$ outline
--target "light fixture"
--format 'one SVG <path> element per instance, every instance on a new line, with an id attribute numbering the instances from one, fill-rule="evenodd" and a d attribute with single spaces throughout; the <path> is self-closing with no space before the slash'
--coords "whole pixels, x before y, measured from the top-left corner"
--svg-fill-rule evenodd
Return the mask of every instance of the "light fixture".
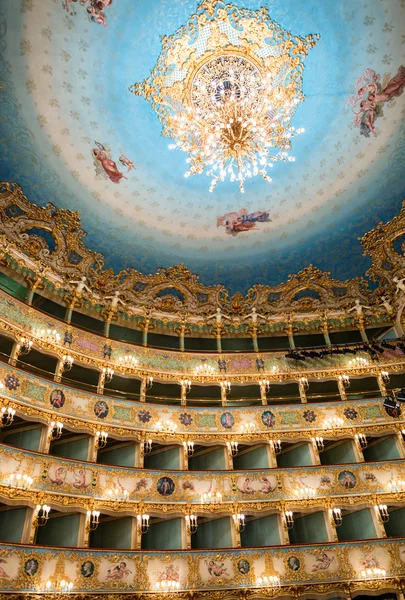
<path id="1" fill-rule="evenodd" d="M 37 505 L 36 508 L 36 515 L 35 524 L 40 527 L 45 526 L 49 518 L 50 507 L 45 504 L 41 505 Z"/>
<path id="2" fill-rule="evenodd" d="M 401 492 L 405 491 L 405 481 L 403 480 L 392 480 L 388 482 L 387 487 L 390 492 Z"/>
<path id="3" fill-rule="evenodd" d="M 305 499 L 311 499 L 315 497 L 317 492 L 318 491 L 314 488 L 305 486 L 301 486 L 295 490 L 295 495 L 300 498 Z"/>
<path id="4" fill-rule="evenodd" d="M 335 527 L 339 527 L 343 524 L 343 520 L 342 513 L 340 508 L 329 508 L 329 513 L 331 520 Z"/>
<path id="5" fill-rule="evenodd" d="M 97 431 L 96 434 L 96 439 L 97 447 L 100 449 L 106 447 L 107 443 L 108 435 L 108 433 L 104 431 Z"/>
<path id="6" fill-rule="evenodd" d="M 256 582 L 258 586 L 265 587 L 280 587 L 280 579 L 278 575 L 273 575 L 268 577 L 266 576 L 257 578 Z"/>
<path id="7" fill-rule="evenodd" d="M 228 380 L 224 380 L 220 382 L 220 385 L 222 393 L 226 396 L 230 393 L 231 389 L 231 382 Z"/>
<path id="8" fill-rule="evenodd" d="M 366 358 L 360 357 L 356 357 L 352 359 L 348 362 L 349 366 L 354 369 L 356 368 L 360 368 L 368 366 L 369 362 Z"/>
<path id="9" fill-rule="evenodd" d="M 384 384 L 388 384 L 390 383 L 390 379 L 389 372 L 385 370 L 384 370 L 382 371 L 381 372 L 381 378 Z"/>
<path id="10" fill-rule="evenodd" d="M 20 355 L 27 355 L 31 350 L 33 343 L 32 341 L 25 337 L 21 337 L 18 342 L 17 347 L 17 354 Z"/>
<path id="11" fill-rule="evenodd" d="M 380 504 L 375 506 L 376 511 L 378 512 L 382 522 L 386 524 L 389 520 L 389 514 L 388 510 L 387 505 L 383 504 Z"/>
<path id="12" fill-rule="evenodd" d="M 12 424 L 14 419 L 15 414 L 16 410 L 10 407 L 4 407 L 4 405 L 1 409 L 0 413 L 1 417 L 1 421 L 0 422 L 1 426 L 8 426 Z"/>
<path id="13" fill-rule="evenodd" d="M 122 366 L 125 368 L 133 368 L 138 366 L 139 362 L 139 361 L 134 355 L 130 354 L 125 354 L 125 356 L 124 357 L 120 356 L 119 359 L 120 366 Z"/>
<path id="14" fill-rule="evenodd" d="M 309 389 L 309 383 L 307 378 L 305 377 L 301 377 L 299 380 L 299 382 L 302 388 L 306 391 L 310 390 Z"/>
<path id="15" fill-rule="evenodd" d="M 245 515 L 241 514 L 237 513 L 239 514 L 233 514 L 233 521 L 235 529 L 237 533 L 241 533 L 245 528 L 246 524 L 245 523 Z"/>
<path id="16" fill-rule="evenodd" d="M 150 454 L 152 450 L 152 440 L 150 439 L 143 441 L 143 451 L 144 455 L 146 454 Z"/>
<path id="17" fill-rule="evenodd" d="M 349 388 L 350 384 L 350 379 L 348 375 L 344 374 L 345 375 L 339 375 L 338 379 L 340 381 L 344 388 Z"/>
<path id="18" fill-rule="evenodd" d="M 238 442 L 234 441 L 230 441 L 232 442 L 227 442 L 227 447 L 233 457 L 237 455 L 238 453 Z"/>
<path id="19" fill-rule="evenodd" d="M 156 424 L 156 430 L 159 432 L 171 433 L 175 433 L 178 427 L 178 425 L 173 421 L 169 419 L 165 421 L 158 421 Z"/>
<path id="20" fill-rule="evenodd" d="M 355 434 L 355 439 L 358 446 L 361 450 L 366 449 L 368 444 L 366 435 L 365 435 L 362 433 L 357 433 L 359 434 Z"/>
<path id="21" fill-rule="evenodd" d="M 192 514 L 190 515 L 186 515 L 185 520 L 186 518 L 186 527 L 190 534 L 192 535 L 197 532 L 198 524 L 198 517 Z"/>
<path id="22" fill-rule="evenodd" d="M 284 516 L 287 529 L 291 529 L 294 527 L 294 523 L 293 512 L 289 510 L 287 510 L 286 512 L 285 510 Z"/>
<path id="23" fill-rule="evenodd" d="M 38 329 L 34 330 L 33 335 L 38 339 L 45 342 L 52 344 L 58 344 L 61 340 L 61 336 L 56 329 L 52 329 L 48 328 L 49 329 Z"/>
<path id="24" fill-rule="evenodd" d="M 48 580 L 45 585 L 45 591 L 50 592 L 64 594 L 71 592 L 73 588 L 73 582 L 63 579 L 53 582 L 50 580 Z"/>
<path id="25" fill-rule="evenodd" d="M 183 393 L 188 394 L 191 390 L 191 384 L 192 386 L 191 380 L 185 378 L 180 381 L 181 388 Z"/>
<path id="26" fill-rule="evenodd" d="M 266 393 L 268 393 L 270 389 L 270 381 L 266 378 L 264 379 L 260 379 L 259 381 L 259 385 L 260 389 Z"/>
<path id="27" fill-rule="evenodd" d="M 166 592 L 178 590 L 180 587 L 180 582 L 176 580 L 164 579 L 160 579 L 162 580 L 158 580 L 155 584 L 156 589 L 163 591 L 168 591 Z"/>
<path id="28" fill-rule="evenodd" d="M 326 429 L 330 429 L 339 428 L 343 426 L 345 421 L 341 418 L 335 416 L 324 420 L 323 427 Z"/>
<path id="29" fill-rule="evenodd" d="M 240 430 L 242 434 L 252 433 L 256 430 L 256 426 L 255 423 L 251 422 L 246 422 L 248 423 L 245 423 L 240 426 Z"/>
<path id="30" fill-rule="evenodd" d="M 88 510 L 87 513 L 87 530 L 90 531 L 95 531 L 97 528 L 99 524 L 100 511 L 94 510 Z"/>
<path id="31" fill-rule="evenodd" d="M 107 490 L 107 495 L 108 495 L 110 499 L 112 499 L 116 501 L 127 501 L 129 498 L 129 491 L 124 488 L 111 488 Z"/>
<path id="32" fill-rule="evenodd" d="M 153 384 L 153 376 L 147 376 L 146 379 L 146 389 L 149 390 L 152 388 Z"/>
<path id="33" fill-rule="evenodd" d="M 63 423 L 59 422 L 51 421 L 49 428 L 49 437 L 51 441 L 54 441 L 58 439 L 62 436 L 63 430 Z"/>
<path id="34" fill-rule="evenodd" d="M 378 568 L 374 568 L 372 569 L 368 569 L 361 571 L 361 577 L 366 580 L 371 579 L 369 580 L 385 578 L 386 576 L 386 570 L 384 569 Z"/>
<path id="35" fill-rule="evenodd" d="M 323 437 L 315 436 L 317 437 L 312 437 L 312 442 L 314 446 L 318 451 L 318 452 L 322 452 L 324 449 L 324 441 Z"/>
<path id="36" fill-rule="evenodd" d="M 214 493 L 210 492 L 206 493 L 201 494 L 201 503 L 217 504 L 221 504 L 222 502 L 222 494 L 219 492 Z"/>
<path id="37" fill-rule="evenodd" d="M 277 455 L 281 453 L 282 447 L 281 440 L 279 439 L 277 440 L 270 440 L 270 444 L 274 450 L 275 454 Z"/>
<path id="38" fill-rule="evenodd" d="M 63 371 L 70 371 L 72 368 L 74 362 L 74 358 L 70 355 L 63 355 L 62 360 L 62 365 Z"/>
<path id="39" fill-rule="evenodd" d="M 17 473 L 13 473 L 9 475 L 9 477 L 8 482 L 10 486 L 23 489 L 29 489 L 31 486 L 33 482 L 33 478 L 25 474 Z"/>
<path id="40" fill-rule="evenodd" d="M 111 381 L 114 375 L 114 370 L 110 367 L 103 367 L 102 372 L 103 370 L 104 376 L 104 378 L 107 383 Z"/>
<path id="41" fill-rule="evenodd" d="M 150 518 L 148 514 L 138 514 L 137 517 L 138 529 L 138 533 L 142 535 L 147 533 L 149 529 L 149 520 Z"/>
<path id="42" fill-rule="evenodd" d="M 183 442 L 184 448 L 186 450 L 188 457 L 189 457 L 193 456 L 194 452 L 194 442 L 192 441 Z"/>
<path id="43" fill-rule="evenodd" d="M 211 376 L 213 375 L 215 371 L 214 367 L 210 365 L 207 363 L 202 363 L 196 367 L 194 371 L 195 375 L 200 376 Z"/>

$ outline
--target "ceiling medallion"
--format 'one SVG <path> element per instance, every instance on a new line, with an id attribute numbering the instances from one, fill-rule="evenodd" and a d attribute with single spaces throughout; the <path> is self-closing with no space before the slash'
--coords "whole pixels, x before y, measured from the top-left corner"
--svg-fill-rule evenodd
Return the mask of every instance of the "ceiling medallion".
<path id="1" fill-rule="evenodd" d="M 292 138 L 305 130 L 292 127 L 291 120 L 298 106 L 305 98 L 302 92 L 302 78 L 305 57 L 320 37 L 315 33 L 302 38 L 293 36 L 270 18 L 266 6 L 258 10 L 243 9 L 217 0 L 205 0 L 199 4 L 195 14 L 171 36 L 162 37 L 162 50 L 156 65 L 146 80 L 131 86 L 130 91 L 150 101 L 162 125 L 162 134 L 174 140 L 169 149 L 179 149 L 186 153 L 189 166 L 185 176 L 204 173 L 211 178 L 211 192 L 219 181 L 229 180 L 237 183 L 243 193 L 245 180 L 258 175 L 269 181 L 268 170 L 275 161 L 295 161 L 289 153 Z"/>

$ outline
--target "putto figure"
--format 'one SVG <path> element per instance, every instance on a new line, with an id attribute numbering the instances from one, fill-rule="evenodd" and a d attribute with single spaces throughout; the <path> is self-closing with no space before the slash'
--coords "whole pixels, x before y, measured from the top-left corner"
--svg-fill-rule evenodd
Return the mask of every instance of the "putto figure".
<path id="1" fill-rule="evenodd" d="M 87 11 L 92 21 L 98 24 L 102 24 L 104 27 L 107 27 L 106 18 L 104 11 L 107 7 L 112 5 L 113 0 L 80 0 L 80 6 L 87 6 Z M 72 12 L 70 6 L 73 2 L 76 4 L 78 0 L 63 0 L 62 5 L 68 13 L 72 15 L 76 13 Z"/>
<path id="2" fill-rule="evenodd" d="M 107 146 L 95 141 L 96 147 L 92 149 L 92 153 L 94 160 L 94 164 L 96 168 L 96 176 L 103 178 L 107 178 L 114 183 L 118 184 L 122 178 L 127 179 L 122 172 L 120 172 L 116 164 L 111 157 L 111 150 Z"/>
<path id="3" fill-rule="evenodd" d="M 258 229 L 256 223 L 267 222 L 271 222 L 270 215 L 270 210 L 250 212 L 249 214 L 246 208 L 242 208 L 237 212 L 231 212 L 222 216 L 217 219 L 217 227 L 221 226 L 225 228 L 227 234 L 234 236 L 238 235 L 239 233 Z"/>

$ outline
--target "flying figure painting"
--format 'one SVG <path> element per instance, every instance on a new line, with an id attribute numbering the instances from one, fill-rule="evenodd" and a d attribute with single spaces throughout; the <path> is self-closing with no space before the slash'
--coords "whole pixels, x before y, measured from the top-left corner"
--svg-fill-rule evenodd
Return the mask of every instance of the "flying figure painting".
<path id="1" fill-rule="evenodd" d="M 96 176 L 99 178 L 108 178 L 114 183 L 118 184 L 122 178 L 127 179 L 122 172 L 120 172 L 116 164 L 111 157 L 111 151 L 109 147 L 97 142 L 95 142 L 96 147 L 92 149 L 92 153 L 96 170 Z"/>
<path id="2" fill-rule="evenodd" d="M 242 232 L 259 229 L 256 224 L 264 222 L 271 222 L 270 215 L 270 210 L 260 211 L 249 213 L 245 207 L 236 212 L 231 212 L 217 218 L 217 227 L 221 226 L 225 228 L 226 233 L 235 236 Z"/>

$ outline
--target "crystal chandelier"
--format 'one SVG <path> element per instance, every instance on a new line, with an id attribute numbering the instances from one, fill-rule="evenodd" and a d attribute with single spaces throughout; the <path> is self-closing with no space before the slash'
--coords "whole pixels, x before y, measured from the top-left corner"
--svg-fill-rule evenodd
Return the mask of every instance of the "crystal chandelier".
<path id="1" fill-rule="evenodd" d="M 271 19 L 267 8 L 252 10 L 218 0 L 202 0 L 187 23 L 170 36 L 164 36 L 160 56 L 148 79 L 130 87 L 130 91 L 139 96 L 144 96 L 151 104 L 162 124 L 162 134 L 171 139 L 170 149 L 178 149 L 187 154 L 188 169 L 185 175 L 205 174 L 211 178 L 210 192 L 221 181 L 236 182 L 243 193 L 245 181 L 258 175 L 270 182 L 269 171 L 275 161 L 294 161 L 294 157 L 289 154 L 292 138 L 305 130 L 293 128 L 291 121 L 298 106 L 305 99 L 302 90 L 304 62 L 309 50 L 315 46 L 319 36 L 313 33 L 305 37 L 294 36 Z"/>

